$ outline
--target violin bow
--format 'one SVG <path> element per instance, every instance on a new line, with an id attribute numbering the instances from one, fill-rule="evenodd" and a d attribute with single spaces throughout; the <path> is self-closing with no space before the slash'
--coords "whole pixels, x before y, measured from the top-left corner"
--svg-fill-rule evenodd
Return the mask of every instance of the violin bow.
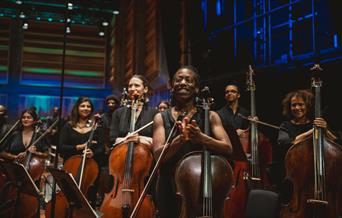
<path id="1" fill-rule="evenodd" d="M 113 144 L 112 147 L 113 148 L 118 145 L 122 143 L 129 137 L 137 133 L 138 133 L 149 126 L 153 124 L 153 121 L 152 121 L 148 123 L 136 130 L 131 133 L 127 134 L 123 139 Z"/>
<path id="2" fill-rule="evenodd" d="M 18 119 L 13 125 L 6 133 L 1 139 L 0 141 L 0 145 L 4 142 L 7 137 L 17 126 L 20 122 L 20 119 Z"/>
<path id="3" fill-rule="evenodd" d="M 169 134 L 162 150 L 158 158 L 154 167 L 148 180 L 146 183 L 144 188 L 130 216 L 130 218 L 134 218 L 137 216 L 137 212 L 141 205 L 143 200 L 146 195 L 147 191 L 149 188 L 151 184 L 152 180 L 155 176 L 157 171 L 159 168 L 161 161 L 163 158 L 170 144 L 169 142 L 174 132 L 175 128 L 177 125 L 177 121 L 176 121 L 173 126 Z M 178 121 L 178 118 L 177 119 Z"/>

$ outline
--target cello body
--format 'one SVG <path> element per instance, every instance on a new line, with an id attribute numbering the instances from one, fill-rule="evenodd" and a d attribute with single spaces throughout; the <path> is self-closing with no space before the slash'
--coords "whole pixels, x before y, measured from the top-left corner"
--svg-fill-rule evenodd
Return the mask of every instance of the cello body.
<path id="1" fill-rule="evenodd" d="M 98 165 L 95 160 L 91 158 L 87 158 L 85 161 L 85 165 L 84 167 L 82 183 L 80 189 L 85 196 L 87 196 L 88 191 L 91 185 L 93 185 L 99 173 L 99 169 Z M 76 181 L 78 181 L 80 176 L 80 167 L 82 164 L 82 155 L 74 155 L 64 162 L 64 170 L 72 174 Z M 56 194 L 55 217 L 67 217 L 69 205 L 66 198 L 61 191 Z M 46 209 L 45 216 L 48 218 L 51 216 L 51 199 L 47 204 Z M 73 217 L 83 217 L 77 210 L 73 213 Z"/>
<path id="2" fill-rule="evenodd" d="M 286 182 L 292 190 L 292 195 L 288 205 L 281 210 L 281 218 L 335 218 L 342 215 L 342 176 L 341 172 L 342 160 L 342 147 L 326 137 L 324 140 L 324 152 L 326 175 L 325 173 L 326 183 L 326 199 L 329 203 L 326 205 L 317 205 L 317 206 L 308 204 L 307 200 L 314 197 L 314 167 L 313 165 L 314 161 L 312 137 L 312 134 L 301 141 L 292 145 L 285 156 Z"/>
<path id="3" fill-rule="evenodd" d="M 318 125 L 314 119 L 312 132 L 307 132 L 304 135 L 298 136 L 293 144 L 287 152 L 285 158 L 285 165 L 286 175 L 285 179 L 286 189 L 293 191 L 287 207 L 283 207 L 281 211 L 281 218 L 336 218 L 342 216 L 342 176 L 341 172 L 342 156 L 342 147 L 334 142 L 332 138 L 335 137 L 328 131 L 324 131 L 327 125 Z M 318 76 L 322 69 L 317 63 L 310 69 L 314 74 L 312 81 L 312 85 L 315 95 L 315 119 L 322 118 L 321 103 L 321 89 L 322 83 Z"/>
<path id="4" fill-rule="evenodd" d="M 270 142 L 257 128 L 257 123 L 251 122 L 248 130 L 241 134 L 239 138 L 248 162 L 236 161 L 234 165 L 234 177 L 235 179 L 234 186 L 231 192 L 228 200 L 225 206 L 225 217 L 230 218 L 241 218 L 245 217 L 245 212 L 249 191 L 253 189 L 262 189 L 271 187 L 267 177 L 266 170 L 266 165 L 272 162 L 272 146 Z M 255 83 L 253 78 L 254 72 L 250 65 L 247 74 L 247 88 L 250 92 L 251 112 L 251 117 L 256 117 L 256 112 Z"/>
<path id="5" fill-rule="evenodd" d="M 177 194 L 181 200 L 180 218 L 190 218 L 201 217 L 203 213 L 203 205 L 202 203 L 203 199 L 202 195 L 203 177 L 202 163 L 203 163 L 203 152 L 192 152 L 184 156 L 178 163 L 175 172 L 175 181 Z M 225 200 L 231 187 L 233 176 L 231 167 L 227 160 L 220 156 L 215 155 L 211 155 L 212 193 L 212 206 L 213 204 L 212 213 L 214 218 L 223 218 L 223 208 Z"/>
<path id="6" fill-rule="evenodd" d="M 41 176 L 43 173 L 45 169 L 45 159 L 41 158 L 38 157 L 33 155 L 29 155 L 23 163 L 31 177 L 33 181 L 37 181 L 40 180 Z M 24 163 L 27 162 L 27 164 Z"/>
<path id="7" fill-rule="evenodd" d="M 258 131 L 258 140 L 260 163 L 260 175 L 261 181 L 250 182 L 249 175 L 251 175 L 251 167 L 250 163 L 243 161 L 235 161 L 233 170 L 234 174 L 234 183 L 228 199 L 225 204 L 224 215 L 225 218 L 241 218 L 245 217 L 245 212 L 248 196 L 249 191 L 254 188 L 267 188 L 271 185 L 268 179 L 266 172 L 266 168 L 267 164 L 271 163 L 272 159 L 272 146 L 269 140 L 265 135 Z M 239 137 L 244 151 L 246 154 L 251 152 L 250 143 L 250 133 L 248 130 L 244 135 Z"/>
<path id="8" fill-rule="evenodd" d="M 134 145 L 133 153 L 134 159 L 133 157 L 131 176 L 131 183 L 127 185 L 127 180 L 125 183 L 125 171 L 126 155 L 128 151 L 128 143 L 116 146 L 111 152 L 109 159 L 109 173 L 113 178 L 113 186 L 110 192 L 105 194 L 105 197 L 99 210 L 103 213 L 103 218 L 121 218 L 125 217 L 123 210 L 123 206 L 127 203 L 129 204 L 128 212 L 130 215 L 144 187 L 144 180 L 148 177 L 153 164 L 153 156 L 146 145 L 141 143 Z M 155 217 L 155 208 L 150 196 L 146 196 L 138 212 L 136 217 L 143 218 L 147 217 L 150 218 Z M 124 193 L 126 189 L 132 190 L 127 198 Z"/>

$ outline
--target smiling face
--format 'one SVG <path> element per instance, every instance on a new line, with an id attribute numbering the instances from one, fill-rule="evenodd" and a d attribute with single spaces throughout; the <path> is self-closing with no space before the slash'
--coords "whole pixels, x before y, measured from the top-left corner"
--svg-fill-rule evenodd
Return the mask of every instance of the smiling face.
<path id="1" fill-rule="evenodd" d="M 128 86 L 128 91 L 129 95 L 133 97 L 133 96 L 139 98 L 137 99 L 142 99 L 148 91 L 148 87 L 144 86 L 144 84 L 142 80 L 136 77 L 134 77 L 130 79 Z"/>
<path id="2" fill-rule="evenodd" d="M 302 97 L 295 96 L 291 98 L 290 105 L 291 115 L 292 113 L 293 119 L 297 122 L 302 123 L 306 122 L 307 118 L 307 108 L 305 103 Z"/>
<path id="3" fill-rule="evenodd" d="M 182 69 L 178 70 L 174 76 L 172 84 L 172 88 L 175 98 L 181 98 L 186 99 L 193 98 L 198 91 L 199 90 L 198 85 L 196 81 L 194 72 L 189 69 L 185 68 L 180 68 Z"/>
<path id="4" fill-rule="evenodd" d="M 85 101 L 83 102 L 78 106 L 78 110 L 79 116 L 81 119 L 85 119 L 89 118 L 90 114 L 91 116 L 92 111 L 92 107 L 89 101 Z"/>
<path id="5" fill-rule="evenodd" d="M 22 114 L 21 121 L 22 125 L 25 129 L 25 127 L 29 127 L 34 126 L 32 125 L 36 122 L 35 121 L 33 117 L 30 113 L 26 112 Z"/>

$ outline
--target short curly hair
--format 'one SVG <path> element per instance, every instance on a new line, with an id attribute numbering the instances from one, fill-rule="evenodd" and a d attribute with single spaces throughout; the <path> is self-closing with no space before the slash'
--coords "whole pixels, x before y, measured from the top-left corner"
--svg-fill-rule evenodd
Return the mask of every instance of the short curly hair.
<path id="1" fill-rule="evenodd" d="M 283 109 L 282 112 L 283 116 L 289 119 L 292 119 L 293 117 L 292 113 L 291 112 L 291 100 L 294 96 L 295 97 L 303 99 L 304 102 L 307 109 L 307 114 L 306 116 L 311 119 L 313 116 L 312 109 L 314 96 L 310 90 L 296 90 L 287 94 L 282 101 L 282 105 Z"/>

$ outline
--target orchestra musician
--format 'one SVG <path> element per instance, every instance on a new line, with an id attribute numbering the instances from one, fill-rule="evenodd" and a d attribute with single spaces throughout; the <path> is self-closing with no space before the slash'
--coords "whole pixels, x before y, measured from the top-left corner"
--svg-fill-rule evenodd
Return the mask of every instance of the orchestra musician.
<path id="1" fill-rule="evenodd" d="M 184 66 L 179 69 L 172 78 L 172 92 L 175 105 L 169 109 L 156 115 L 154 119 L 153 142 L 155 156 L 158 157 L 165 145 L 166 140 L 175 122 L 177 122 L 178 134 L 172 137 L 170 144 L 163 159 L 157 184 L 157 203 L 161 218 L 170 217 L 179 217 L 180 209 L 178 207 L 174 177 L 174 171 L 178 162 L 187 154 L 193 151 L 202 151 L 203 146 L 215 153 L 225 156 L 229 155 L 232 151 L 232 146 L 230 140 L 223 127 L 220 119 L 216 112 L 210 111 L 210 124 L 212 135 L 208 135 L 204 134 L 202 129 L 204 121 L 197 109 L 194 102 L 195 98 L 199 91 L 199 77 L 196 69 L 191 66 Z"/>
<path id="2" fill-rule="evenodd" d="M 60 132 L 60 150 L 61 154 L 65 161 L 75 155 L 82 155 L 85 151 L 87 154 L 87 158 L 93 158 L 98 165 L 98 167 L 103 165 L 104 157 L 103 130 L 100 126 L 96 128 L 94 134 L 93 138 L 90 143 L 90 147 L 87 147 L 86 151 L 83 150 L 85 149 L 92 130 L 92 124 L 95 118 L 92 115 L 94 111 L 94 107 L 92 102 L 89 97 L 80 96 L 77 100 L 71 111 L 70 121 L 66 122 L 62 128 Z M 96 181 L 95 184 L 87 194 L 91 204 L 95 206 L 96 198 Z"/>

